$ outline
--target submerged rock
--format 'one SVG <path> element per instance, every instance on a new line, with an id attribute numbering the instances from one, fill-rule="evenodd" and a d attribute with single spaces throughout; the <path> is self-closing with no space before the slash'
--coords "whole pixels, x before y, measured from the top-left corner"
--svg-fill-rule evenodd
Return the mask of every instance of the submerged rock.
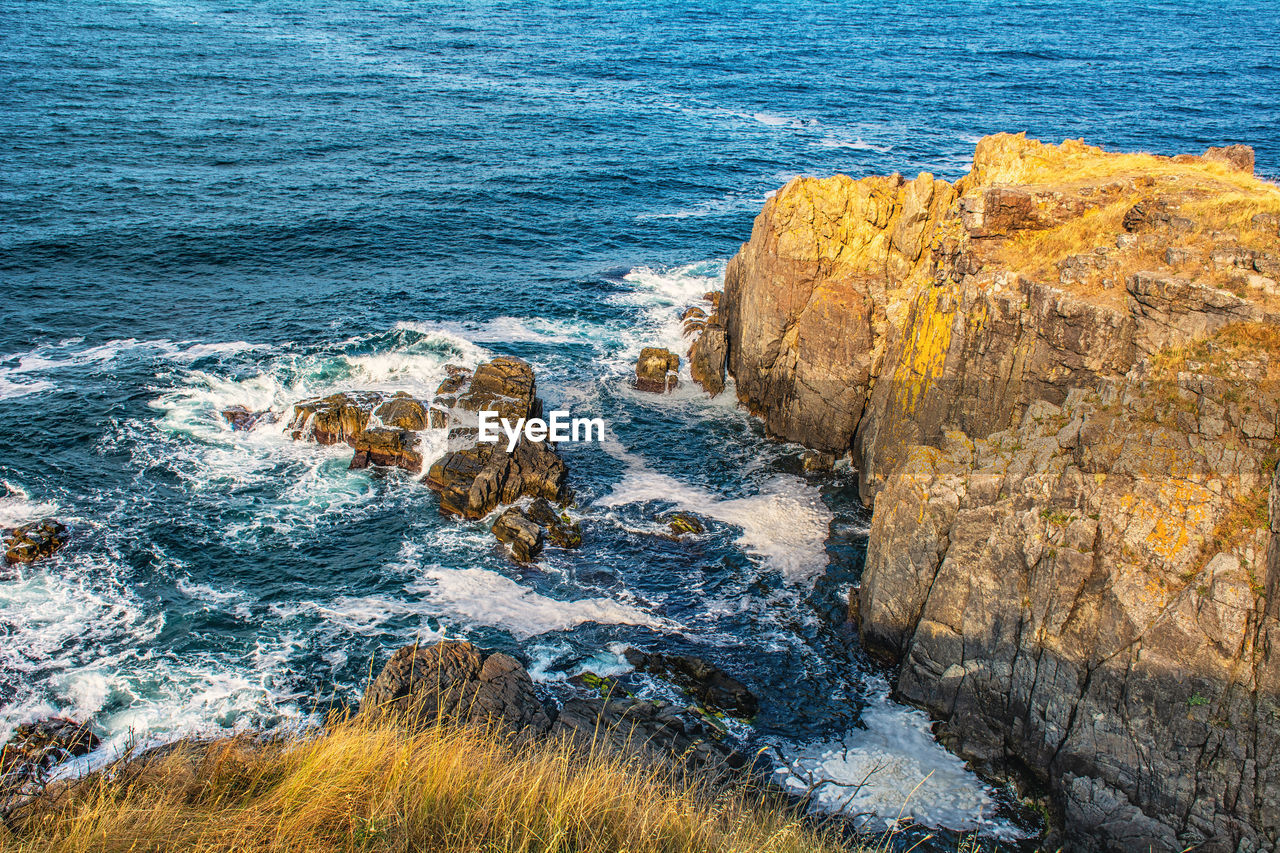
<path id="1" fill-rule="evenodd" d="M 40 521 L 29 523 L 13 529 L 4 539 L 4 559 L 6 564 L 28 563 L 50 556 L 65 545 L 66 525 L 55 519 L 47 518 Z"/>
<path id="2" fill-rule="evenodd" d="M 221 414 L 233 431 L 251 431 L 260 421 L 270 423 L 276 421 L 276 414 L 270 411 L 253 411 L 242 405 L 236 405 L 222 410 Z"/>
<path id="3" fill-rule="evenodd" d="M 540 554 L 543 546 L 543 529 L 519 508 L 514 506 L 501 513 L 491 527 L 491 531 L 499 541 L 507 544 L 516 560 L 526 563 L 531 562 Z"/>
<path id="4" fill-rule="evenodd" d="M 703 533 L 705 529 L 701 521 L 695 516 L 689 513 L 677 512 L 668 517 L 667 522 L 669 528 L 675 537 L 692 534 L 694 535 Z"/>
<path id="5" fill-rule="evenodd" d="M 638 390 L 655 393 L 663 393 L 673 389 L 679 385 L 678 373 L 680 360 L 679 356 L 664 348 L 646 347 L 641 352 L 637 360 L 635 371 L 636 375 L 635 386 Z"/>
<path id="6" fill-rule="evenodd" d="M 100 740 L 86 725 L 63 718 L 53 717 L 16 727 L 10 739 L 0 750 L 0 795 L 16 792 L 27 783 L 41 780 L 57 765 L 68 759 L 85 755 L 97 748 Z"/>
<path id="7" fill-rule="evenodd" d="M 538 498 L 531 503 L 527 511 L 528 517 L 543 528 L 548 538 L 555 546 L 568 549 L 580 547 L 582 540 L 581 526 L 575 522 L 565 512 L 557 512 L 545 498 Z"/>
<path id="8" fill-rule="evenodd" d="M 625 653 L 626 660 L 638 670 L 660 676 L 683 688 L 707 709 L 745 719 L 753 718 L 759 711 L 758 700 L 745 685 L 722 670 L 698 657 L 686 655 L 664 655 L 657 653 L 648 653 L 629 648 Z"/>

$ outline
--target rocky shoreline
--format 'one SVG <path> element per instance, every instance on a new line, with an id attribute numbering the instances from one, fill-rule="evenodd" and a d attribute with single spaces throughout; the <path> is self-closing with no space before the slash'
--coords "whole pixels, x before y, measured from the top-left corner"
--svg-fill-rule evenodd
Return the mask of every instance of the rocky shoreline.
<path id="1" fill-rule="evenodd" d="M 732 376 L 739 400 L 761 418 L 769 434 L 850 459 L 873 518 L 864 574 L 849 603 L 864 645 L 895 671 L 897 696 L 930 712 L 942 741 L 985 773 L 1042 793 L 1073 850 L 1272 850 L 1280 838 L 1280 768 L 1272 758 L 1280 731 L 1280 659 L 1272 651 L 1280 570 L 1280 484 L 1275 479 L 1280 379 L 1280 188 L 1253 178 L 1253 152 L 1242 145 L 1174 158 L 1108 153 L 1072 140 L 1057 147 L 1002 133 L 978 142 L 972 172 L 954 184 L 931 177 L 797 178 L 766 203 L 747 242 L 728 265 L 724 295 L 690 352 L 711 394 Z"/>

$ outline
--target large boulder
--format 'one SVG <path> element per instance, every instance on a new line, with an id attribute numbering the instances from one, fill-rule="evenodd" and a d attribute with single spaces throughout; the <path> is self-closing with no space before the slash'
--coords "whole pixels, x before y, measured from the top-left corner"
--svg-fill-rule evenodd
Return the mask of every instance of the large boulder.
<path id="1" fill-rule="evenodd" d="M 12 529 L 4 539 L 4 562 L 9 565 L 32 562 L 50 556 L 64 546 L 66 529 L 65 525 L 55 519 L 47 518 L 36 522 L 32 522 Z"/>
<path id="2" fill-rule="evenodd" d="M 535 377 L 531 366 L 523 360 L 515 357 L 500 356 L 482 364 L 475 371 L 466 390 L 457 396 L 455 404 L 458 408 L 473 412 L 494 411 L 501 418 L 507 419 L 514 423 L 520 419 L 541 416 L 541 405 L 536 395 Z"/>
<path id="3" fill-rule="evenodd" d="M 724 390 L 726 377 L 726 368 L 728 353 L 728 341 L 725 328 L 717 322 L 709 322 L 691 346 L 689 352 L 690 372 L 692 379 L 711 395 L 716 396 Z"/>
<path id="4" fill-rule="evenodd" d="M 289 430 L 295 440 L 310 438 L 323 445 L 343 443 L 354 445 L 356 437 L 368 426 L 371 413 L 386 398 L 382 393 L 369 391 L 351 391 L 301 401 L 295 404 Z"/>
<path id="5" fill-rule="evenodd" d="M 429 422 L 427 407 L 419 400 L 404 392 L 400 392 L 377 407 L 374 413 L 383 425 L 390 428 L 413 431 L 420 431 L 428 428 Z"/>
<path id="6" fill-rule="evenodd" d="M 514 558 L 519 562 L 528 563 L 536 559 L 541 552 L 544 538 L 542 528 L 518 507 L 513 506 L 500 514 L 491 527 L 491 531 L 498 540 L 508 545 Z"/>
<path id="7" fill-rule="evenodd" d="M 391 715 L 416 726 L 430 726 L 438 722 L 497 725 L 513 733 L 544 734 L 550 727 L 550 717 L 535 692 L 527 671 L 517 660 L 503 653 L 486 653 L 468 642 L 446 641 L 424 646 L 415 645 L 402 648 L 394 654 L 367 689 L 360 703 L 360 713 L 375 719 Z"/>
<path id="8" fill-rule="evenodd" d="M 568 500 L 567 467 L 547 442 L 530 442 L 522 436 L 513 452 L 509 454 L 498 444 L 478 443 L 471 447 L 451 452 L 431 466 L 426 479 L 427 484 L 439 493 L 442 512 L 472 519 L 482 518 L 502 503 L 512 503 L 522 496 L 542 497 L 560 504 Z"/>
<path id="9" fill-rule="evenodd" d="M 663 348 L 647 347 L 642 349 L 637 361 L 635 371 L 635 387 L 639 390 L 655 393 L 663 393 L 675 388 L 679 384 L 678 373 L 680 360 L 678 355 Z"/>
<path id="10" fill-rule="evenodd" d="M 405 429 L 382 427 L 377 427 L 364 430 L 357 435 L 353 444 L 355 449 L 350 469 L 362 469 L 370 466 L 399 467 L 412 473 L 421 473 L 423 465 L 422 455 L 417 449 L 417 437 L 415 433 Z"/>

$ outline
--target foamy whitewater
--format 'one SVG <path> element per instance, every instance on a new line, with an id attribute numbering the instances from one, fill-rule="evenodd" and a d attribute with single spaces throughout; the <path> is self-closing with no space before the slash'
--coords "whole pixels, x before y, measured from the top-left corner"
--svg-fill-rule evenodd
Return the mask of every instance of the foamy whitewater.
<path id="1" fill-rule="evenodd" d="M 861 574 L 868 523 L 849 470 L 807 478 L 796 447 L 769 441 L 728 392 L 711 400 L 688 379 L 671 395 L 640 394 L 628 383 L 641 347 L 687 348 L 679 313 L 717 288 L 764 201 L 795 175 L 964 174 L 978 137 L 1000 129 L 1173 154 L 1236 141 L 1255 145 L 1261 175 L 1280 174 L 1280 40 L 1237 38 L 1240 19 L 1262 34 L 1280 29 L 1276 4 L 1095 4 L 897 4 L 849 9 L 810 0 L 756 7 L 749 16 L 698 3 L 458 4 L 231 3 L 2 0 L 0 155 L 0 526 L 56 515 L 70 528 L 66 549 L 0 582 L 0 738 L 18 723 L 57 713 L 90 721 L 107 743 L 100 755 L 185 734 L 301 727 L 356 699 L 372 668 L 414 639 L 463 638 L 520 655 L 550 697 L 582 670 L 619 675 L 646 695 L 683 701 L 669 684 L 628 671 L 627 647 L 701 656 L 743 680 L 760 699 L 760 715 L 729 730 L 745 751 L 768 748 L 794 785 L 878 829 L 897 816 L 1012 839 L 1007 801 L 935 744 L 920 713 L 895 705 L 846 624 L 847 594 Z M 404 471 L 349 471 L 350 449 L 294 442 L 282 427 L 298 399 L 352 388 L 432 394 L 449 364 L 473 366 L 498 353 L 530 360 L 546 405 L 607 422 L 605 442 L 564 446 L 585 541 L 575 553 L 548 548 L 533 567 L 513 564 L 482 522 L 441 519 L 435 495 Z M 677 542 L 665 536 L 670 512 L 694 512 L 707 529 Z M 235 433 L 218 412 L 237 405 L 278 415 Z M 944 835 L 920 849 L 955 850 L 956 837 Z M 439 434 L 420 447 L 429 459 L 445 449 Z"/>

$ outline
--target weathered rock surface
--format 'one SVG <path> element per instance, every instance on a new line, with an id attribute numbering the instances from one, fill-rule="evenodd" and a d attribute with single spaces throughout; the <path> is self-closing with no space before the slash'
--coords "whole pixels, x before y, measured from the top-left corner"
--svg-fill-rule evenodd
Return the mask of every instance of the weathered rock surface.
<path id="1" fill-rule="evenodd" d="M 0 797 L 18 792 L 28 783 L 42 779 L 57 765 L 68 759 L 85 755 L 97 748 L 99 740 L 87 726 L 68 719 L 54 717 L 18 726 L 9 740 L 0 750 Z"/>
<path id="2" fill-rule="evenodd" d="M 474 427 L 461 427 L 450 430 L 450 441 L 466 445 L 448 453 L 431 466 L 425 479 L 428 485 L 439 493 L 442 512 L 474 519 L 485 516 L 500 504 L 513 503 L 523 495 L 565 504 L 570 498 L 567 482 L 568 469 L 550 442 L 532 442 L 522 435 L 512 452 L 506 452 L 504 436 L 496 443 L 476 443 Z M 523 359 L 499 357 L 479 366 L 469 381 L 462 372 L 446 381 L 456 391 L 455 408 L 470 412 L 493 411 L 513 423 L 521 419 L 541 416 L 542 404 L 537 396 L 533 370 Z"/>
<path id="3" fill-rule="evenodd" d="M 637 360 L 635 386 L 639 390 L 655 393 L 664 393 L 678 386 L 679 356 L 664 348 L 646 347 L 641 352 Z"/>
<path id="4" fill-rule="evenodd" d="M 522 437 L 510 455 L 500 445 L 484 443 L 450 453 L 430 467 L 426 480 L 428 485 L 440 493 L 441 511 L 473 519 L 482 518 L 502 503 L 512 503 L 522 496 L 540 497 L 559 503 L 567 502 L 570 494 L 567 485 L 568 467 L 546 442 L 531 442 Z"/>
<path id="5" fill-rule="evenodd" d="M 385 715 L 395 715 L 414 724 L 428 726 L 440 721 L 468 724 L 494 724 L 513 732 L 545 733 L 550 727 L 550 717 L 535 693 L 527 671 L 517 660 L 503 653 L 485 653 L 468 642 L 448 641 L 422 646 L 407 646 L 397 651 L 367 689 L 361 701 L 360 712 L 375 718 Z"/>
<path id="6" fill-rule="evenodd" d="M 378 392 L 366 391 L 351 391 L 305 400 L 295 404 L 293 408 L 294 415 L 289 427 L 294 440 L 311 438 L 324 446 L 343 442 L 354 445 L 356 437 L 368 426 L 371 413 L 384 400 L 384 395 Z"/>
<path id="7" fill-rule="evenodd" d="M 423 465 L 422 454 L 417 450 L 418 436 L 408 429 L 384 427 L 375 427 L 361 431 L 355 438 L 353 444 L 355 451 L 350 465 L 350 469 L 361 469 L 371 466 L 398 467 L 413 473 L 421 473 Z"/>
<path id="8" fill-rule="evenodd" d="M 542 550 L 544 538 L 543 528 L 518 507 L 511 507 L 498 516 L 490 530 L 499 541 L 509 545 L 512 554 L 517 561 L 526 563 L 534 561 Z"/>
<path id="9" fill-rule="evenodd" d="M 570 518 L 568 514 L 562 511 L 557 511 L 545 498 L 538 498 L 531 503 L 527 511 L 528 517 L 542 527 L 547 538 L 555 546 L 568 549 L 580 547 L 582 543 L 582 535 L 581 526 Z"/>
<path id="10" fill-rule="evenodd" d="M 242 405 L 235 405 L 221 411 L 221 414 L 233 431 L 246 431 L 251 430 L 260 422 L 275 422 L 276 414 L 270 411 L 254 411 Z"/>
<path id="11" fill-rule="evenodd" d="M 42 520 L 26 524 L 13 529 L 5 537 L 3 543 L 5 564 L 10 565 L 33 562 L 50 556 L 64 546 L 66 529 L 65 525 L 55 519 L 47 518 Z"/>
<path id="12" fill-rule="evenodd" d="M 376 717 L 389 713 L 424 727 L 440 719 L 463 724 L 495 725 L 519 737 L 560 737 L 587 748 L 604 748 L 654 761 L 677 763 L 713 782 L 753 786 L 759 791 L 768 791 L 766 761 L 757 761 L 758 769 L 742 754 L 720 740 L 719 731 L 692 713 L 662 703 L 623 696 L 569 698 L 559 708 L 542 704 L 524 667 L 512 657 L 501 653 L 486 653 L 467 642 L 448 641 L 426 646 L 408 646 L 396 652 L 366 691 L 359 712 Z"/>
<path id="13" fill-rule="evenodd" d="M 795 179 L 766 204 L 742 250 L 729 264 L 722 304 L 731 372 L 740 397 L 773 434 L 836 454 L 851 452 L 863 499 L 875 506 L 866 568 L 852 608 L 866 646 L 898 667 L 897 693 L 941 719 L 943 741 L 987 772 L 1043 785 L 1064 823 L 1070 850 L 1274 850 L 1280 840 L 1279 659 L 1272 650 L 1280 591 L 1280 527 L 1265 512 L 1279 453 L 1280 307 L 1266 259 L 1280 255 L 1280 189 L 1252 178 L 1252 159 L 1242 150 L 1179 158 L 1110 154 L 1072 140 L 1055 147 L 1003 133 L 979 142 L 971 173 L 953 185 L 929 178 Z"/>
<path id="14" fill-rule="evenodd" d="M 689 655 L 668 655 L 644 652 L 636 649 L 627 649 L 624 655 L 629 663 L 638 670 L 655 674 L 670 681 L 688 692 L 706 709 L 745 719 L 753 718 L 759 710 L 758 700 L 742 682 L 701 658 Z"/>
<path id="15" fill-rule="evenodd" d="M 400 392 L 376 408 L 374 413 L 381 423 L 388 428 L 413 431 L 420 431 L 428 428 L 429 422 L 427 408 L 423 403 L 404 392 Z"/>

